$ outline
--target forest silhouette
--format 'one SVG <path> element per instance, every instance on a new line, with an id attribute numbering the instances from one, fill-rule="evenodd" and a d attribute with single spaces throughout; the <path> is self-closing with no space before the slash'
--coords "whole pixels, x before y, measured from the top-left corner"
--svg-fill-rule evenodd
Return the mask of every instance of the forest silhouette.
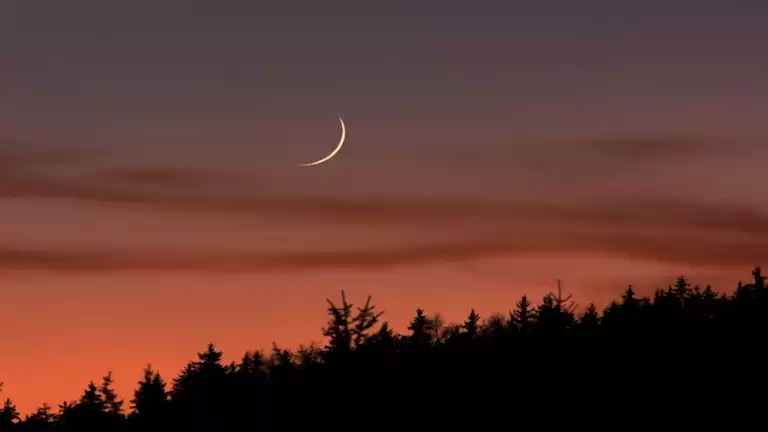
<path id="1" fill-rule="evenodd" d="M 580 309 L 559 291 L 548 294 L 535 305 L 524 295 L 508 313 L 482 318 L 472 309 L 462 324 L 448 324 L 418 308 L 404 335 L 393 332 L 369 298 L 361 307 L 348 303 L 343 291 L 339 302 L 328 300 L 328 321 L 322 331 L 327 340 L 326 347 L 304 346 L 292 351 L 273 345 L 271 352 L 247 352 L 239 362 L 223 363 L 222 354 L 211 344 L 169 381 L 149 365 L 129 401 L 115 394 L 111 372 L 98 383 L 90 382 L 77 399 L 52 407 L 45 404 L 23 417 L 8 398 L 0 414 L 0 432 L 256 431 L 268 428 L 350 430 L 421 427 L 456 429 L 466 420 L 476 427 L 483 423 L 509 430 L 531 425 L 544 430 L 559 424 L 575 428 L 600 425 L 623 430 L 649 420 L 658 427 L 677 421 L 686 429 L 724 419 L 732 423 L 744 419 L 765 425 L 766 380 L 764 353 L 768 324 L 768 298 L 765 279 L 759 267 L 753 271 L 753 283 L 741 284 L 730 294 L 718 293 L 709 286 L 693 286 L 681 275 L 674 285 L 643 298 L 637 295 L 631 285 L 601 312 L 592 304 Z"/>

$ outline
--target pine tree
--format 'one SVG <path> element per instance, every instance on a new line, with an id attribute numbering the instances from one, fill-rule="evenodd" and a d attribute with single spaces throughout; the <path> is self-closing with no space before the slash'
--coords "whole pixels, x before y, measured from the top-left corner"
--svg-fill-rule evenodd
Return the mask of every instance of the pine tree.
<path id="1" fill-rule="evenodd" d="M 672 292 L 678 299 L 683 300 L 688 297 L 691 292 L 690 285 L 688 281 L 685 277 L 681 275 L 676 280 L 674 287 L 672 288 Z"/>
<path id="2" fill-rule="evenodd" d="M 174 381 L 171 397 L 172 403 L 176 409 L 180 423 L 173 426 L 178 430 L 192 430 L 203 427 L 212 429 L 223 416 L 228 420 L 232 417 L 227 415 L 227 408 L 231 405 L 230 400 L 237 395 L 236 389 L 232 384 L 229 368 L 221 364 L 223 353 L 215 349 L 214 343 L 209 343 L 206 350 L 198 354 L 198 361 L 188 363 L 184 370 Z"/>
<path id="3" fill-rule="evenodd" d="M 165 425 L 165 420 L 167 419 L 168 397 L 166 390 L 166 384 L 161 377 L 160 374 L 152 369 L 151 365 L 147 365 L 144 371 L 143 379 L 138 383 L 138 387 L 134 393 L 134 397 L 131 401 L 134 418 L 136 422 L 141 430 L 162 430 Z"/>
<path id="4" fill-rule="evenodd" d="M 483 330 L 484 336 L 489 338 L 493 341 L 497 343 L 504 343 L 502 339 L 505 333 L 507 322 L 506 317 L 502 314 L 492 314 L 487 320 L 484 326 L 483 325 L 484 331 Z"/>
<path id="5" fill-rule="evenodd" d="M 425 346 L 432 342 L 434 330 L 434 324 L 432 320 L 424 314 L 424 309 L 418 308 L 415 316 L 407 328 L 411 331 L 410 341 L 417 346 Z"/>
<path id="6" fill-rule="evenodd" d="M 299 367 L 303 370 L 307 370 L 322 360 L 322 350 L 313 344 L 307 345 L 301 344 L 297 350 L 296 355 Z"/>
<path id="7" fill-rule="evenodd" d="M 298 368 L 295 362 L 295 355 L 290 349 L 283 349 L 273 342 L 273 347 L 270 359 L 269 378 L 272 389 L 276 391 L 272 394 L 285 404 L 290 404 L 293 399 L 297 394 L 298 390 Z"/>
<path id="8" fill-rule="evenodd" d="M 54 423 L 57 419 L 56 415 L 52 412 L 52 408 L 45 402 L 42 406 L 38 407 L 34 413 L 30 415 L 28 415 L 24 421 L 24 430 L 32 432 L 32 431 L 37 432 L 51 431 Z"/>
<path id="9" fill-rule="evenodd" d="M 465 330 L 465 333 L 469 339 L 473 339 L 477 336 L 480 317 L 473 308 L 469 315 L 461 327 Z"/>
<path id="10" fill-rule="evenodd" d="M 563 311 L 557 304 L 555 297 L 550 293 L 544 296 L 541 303 L 536 309 L 536 320 L 534 326 L 535 330 L 543 332 L 542 334 L 553 335 L 559 333 L 564 329 L 563 316 Z"/>
<path id="11" fill-rule="evenodd" d="M 534 315 L 531 309 L 531 304 L 526 295 L 523 295 L 520 301 L 517 302 L 515 311 L 510 314 L 510 323 L 516 326 L 520 330 L 527 331 L 531 326 L 534 320 Z"/>
<path id="12" fill-rule="evenodd" d="M 10 399 L 6 399 L 3 406 L 2 410 L 0 412 L 0 431 L 11 431 L 13 427 L 17 424 L 20 419 L 20 416 L 16 407 Z"/>
<path id="13" fill-rule="evenodd" d="M 236 371 L 242 382 L 254 382 L 258 381 L 261 382 L 265 376 L 265 369 L 264 354 L 258 350 L 254 352 L 246 352 L 242 358 L 240 365 L 239 364 Z"/>
<path id="14" fill-rule="evenodd" d="M 97 432 L 106 430 L 114 426 L 108 419 L 106 408 L 104 401 L 98 388 L 92 380 L 76 403 L 63 403 L 60 407 L 61 413 L 60 418 L 63 429 L 68 432 Z"/>
<path id="15" fill-rule="evenodd" d="M 549 293 L 550 296 L 554 302 L 554 307 L 569 314 L 573 314 L 577 307 L 577 304 L 571 300 L 573 294 L 570 294 L 563 298 L 561 280 L 557 279 L 557 294 Z"/>
<path id="16" fill-rule="evenodd" d="M 131 401 L 133 411 L 140 416 L 150 416 L 162 409 L 168 398 L 165 386 L 166 386 L 159 373 L 154 371 L 148 364 L 144 370 L 144 375 L 142 380 L 138 382 L 138 387 L 134 393 L 134 397 Z"/>
<path id="17" fill-rule="evenodd" d="M 390 328 L 388 322 L 383 322 L 378 331 L 371 337 L 370 342 L 375 346 L 377 350 L 381 348 L 388 350 L 393 349 L 396 338 L 394 331 Z"/>
<path id="18" fill-rule="evenodd" d="M 630 306 L 636 304 L 637 300 L 635 296 L 634 289 L 633 291 L 632 285 L 629 285 L 627 289 L 624 292 L 621 297 L 622 299 L 622 305 L 625 306 Z"/>
<path id="19" fill-rule="evenodd" d="M 641 302 L 636 296 L 631 284 L 630 284 L 621 297 L 622 301 L 620 305 L 621 310 L 625 319 L 632 320 L 636 319 L 638 314 L 640 310 Z"/>
<path id="20" fill-rule="evenodd" d="M 56 415 L 59 420 L 61 420 L 63 416 L 64 417 L 66 413 L 75 408 L 76 402 L 70 401 L 62 401 L 58 406 L 58 412 Z"/>
<path id="21" fill-rule="evenodd" d="M 103 399 L 105 406 L 105 412 L 117 417 L 122 417 L 122 407 L 124 402 L 118 398 L 118 396 L 112 388 L 113 380 L 111 371 L 109 371 L 106 376 L 104 376 L 101 386 L 99 387 L 99 391 Z"/>
<path id="22" fill-rule="evenodd" d="M 334 352 L 345 353 L 351 350 L 352 344 L 352 335 L 351 331 L 352 321 L 352 305 L 347 302 L 345 292 L 341 289 L 341 306 L 337 306 L 332 300 L 326 299 L 329 306 L 327 310 L 330 318 L 327 326 L 323 328 L 323 335 L 329 338 L 329 349 Z"/>
<path id="23" fill-rule="evenodd" d="M 371 304 L 371 296 L 368 296 L 365 304 L 363 308 L 357 308 L 357 313 L 353 318 L 353 326 L 352 331 L 354 348 L 356 348 L 363 344 L 369 335 L 369 331 L 378 323 L 380 318 L 383 314 L 383 311 L 375 312 L 375 306 Z"/>
<path id="24" fill-rule="evenodd" d="M 329 305 L 327 310 L 330 317 L 328 324 L 323 329 L 323 335 L 329 338 L 329 348 L 338 353 L 347 353 L 352 349 L 361 346 L 365 341 L 369 335 L 370 330 L 377 324 L 383 312 L 375 312 L 375 306 L 371 304 L 371 296 L 367 297 L 365 305 L 361 308 L 357 307 L 357 312 L 354 316 L 352 312 L 354 305 L 347 302 L 345 291 L 341 290 L 341 306 L 338 306 L 329 299 L 325 299 Z"/>
<path id="25" fill-rule="evenodd" d="M 594 303 L 587 304 L 587 306 L 579 320 L 580 323 L 583 328 L 588 329 L 592 334 L 599 324 L 599 315 L 597 311 L 596 307 Z"/>
<path id="26" fill-rule="evenodd" d="M 223 357 L 223 353 L 216 350 L 213 343 L 209 343 L 205 352 L 198 354 L 199 360 L 199 364 L 201 369 L 208 368 L 217 368 L 222 367 L 220 363 Z"/>

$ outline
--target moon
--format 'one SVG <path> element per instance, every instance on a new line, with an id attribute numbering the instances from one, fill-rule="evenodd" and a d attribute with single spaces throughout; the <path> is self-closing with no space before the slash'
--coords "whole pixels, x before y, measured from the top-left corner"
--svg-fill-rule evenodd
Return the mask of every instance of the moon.
<path id="1" fill-rule="evenodd" d="M 346 135 L 346 128 L 343 120 L 340 116 L 339 119 L 341 126 L 341 136 L 337 146 L 331 153 L 323 158 L 313 162 L 301 164 L 298 164 L 298 166 L 306 167 L 318 165 L 326 162 L 331 159 L 339 152 L 343 145 L 345 141 Z"/>

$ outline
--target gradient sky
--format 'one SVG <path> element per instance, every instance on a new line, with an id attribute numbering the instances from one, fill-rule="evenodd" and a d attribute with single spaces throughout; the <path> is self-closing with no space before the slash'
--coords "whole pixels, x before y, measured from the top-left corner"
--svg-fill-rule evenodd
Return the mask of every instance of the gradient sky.
<path id="1" fill-rule="evenodd" d="M 88 382 L 114 370 L 117 386 L 126 400 L 148 362 L 170 379 L 211 340 L 232 360 L 248 349 L 268 348 L 273 340 L 286 347 L 320 340 L 326 299 L 345 289 L 354 303 L 370 294 L 396 329 L 402 330 L 418 306 L 457 322 L 474 306 L 482 315 L 509 310 L 524 292 L 538 299 L 560 279 L 579 302 L 605 303 L 631 282 L 644 292 L 666 285 L 679 273 L 727 291 L 755 265 L 768 263 L 768 197 L 764 194 L 768 101 L 768 4 L 764 1 L 512 1 L 280 1 L 133 1 L 129 2 L 5 0 L 0 7 L 0 317 L 4 335 L 0 371 L 5 391 L 25 413 L 44 401 L 54 404 L 77 397 Z M 332 162 L 311 169 L 294 166 L 326 155 L 339 139 L 338 114 L 348 123 L 348 143 Z"/>

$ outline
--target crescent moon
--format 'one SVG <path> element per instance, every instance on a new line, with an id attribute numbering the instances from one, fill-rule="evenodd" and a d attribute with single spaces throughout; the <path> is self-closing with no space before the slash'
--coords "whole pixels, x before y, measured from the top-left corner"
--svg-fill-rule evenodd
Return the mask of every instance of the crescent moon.
<path id="1" fill-rule="evenodd" d="M 316 161 L 309 163 L 299 164 L 297 165 L 305 167 L 318 165 L 323 163 L 329 160 L 335 156 L 339 152 L 343 145 L 345 141 L 346 133 L 346 128 L 344 122 L 340 116 L 339 119 L 341 126 L 341 136 L 338 144 L 334 150 L 330 154 L 323 158 Z"/>

